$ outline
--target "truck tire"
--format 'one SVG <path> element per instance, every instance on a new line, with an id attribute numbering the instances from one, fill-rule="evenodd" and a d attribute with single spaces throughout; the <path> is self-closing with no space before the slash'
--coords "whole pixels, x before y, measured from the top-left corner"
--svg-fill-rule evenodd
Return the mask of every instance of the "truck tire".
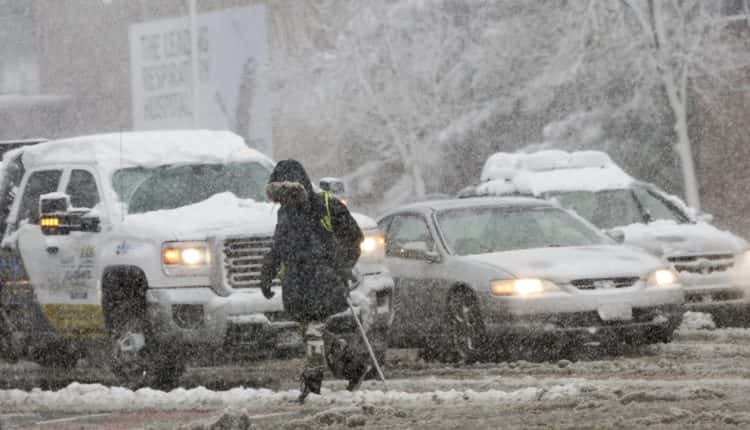
<path id="1" fill-rule="evenodd" d="M 184 355 L 174 345 L 157 341 L 146 318 L 146 304 L 145 297 L 146 285 L 145 278 L 139 270 L 132 268 L 126 270 L 108 271 L 103 277 L 103 293 L 105 317 L 109 334 L 110 361 L 109 367 L 123 385 L 131 389 L 150 387 L 155 389 L 170 390 L 176 387 L 186 367 Z"/>
<path id="2" fill-rule="evenodd" d="M 0 305 L 0 359 L 12 364 L 18 361 L 21 353 L 20 346 L 16 340 L 16 331 L 11 317 L 7 311 Z"/>
<path id="3" fill-rule="evenodd" d="M 178 351 L 168 345 L 156 343 L 150 335 L 147 323 L 142 319 L 135 317 L 130 317 L 117 322 L 110 334 L 111 355 L 110 368 L 124 386 L 133 389 L 138 389 L 144 387 L 150 387 L 155 389 L 170 390 L 178 386 L 179 379 L 185 370 L 185 363 Z"/>

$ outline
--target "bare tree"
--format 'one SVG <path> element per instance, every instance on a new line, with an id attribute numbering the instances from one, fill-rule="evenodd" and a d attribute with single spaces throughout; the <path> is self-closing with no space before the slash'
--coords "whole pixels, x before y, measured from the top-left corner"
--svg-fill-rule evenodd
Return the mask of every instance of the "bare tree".
<path id="1" fill-rule="evenodd" d="M 596 1 L 588 0 L 577 4 L 581 11 L 579 23 L 571 33 L 579 35 L 580 44 L 573 48 L 574 58 L 578 58 L 576 75 L 586 76 L 590 86 L 603 93 L 610 92 L 617 86 L 627 89 L 631 97 L 623 100 L 618 108 L 627 111 L 648 109 L 645 105 L 659 105 L 661 96 L 672 113 L 675 139 L 674 148 L 679 157 L 687 201 L 692 207 L 700 208 L 699 191 L 688 124 L 691 94 L 701 91 L 699 80 L 707 79 L 715 82 L 725 80 L 729 73 L 750 64 L 750 56 L 726 28 L 733 20 L 722 17 L 717 3 L 698 0 L 620 0 Z"/>

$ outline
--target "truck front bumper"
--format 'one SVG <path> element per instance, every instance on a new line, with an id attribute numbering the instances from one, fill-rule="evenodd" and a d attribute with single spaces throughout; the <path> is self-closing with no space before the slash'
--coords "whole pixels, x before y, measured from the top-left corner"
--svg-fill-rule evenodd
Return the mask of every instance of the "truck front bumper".
<path id="1" fill-rule="evenodd" d="M 249 289 L 235 292 L 227 297 L 218 296 L 210 287 L 200 288 L 169 288 L 148 290 L 147 295 L 149 318 L 155 333 L 161 341 L 174 342 L 204 350 L 221 350 L 227 353 L 251 354 L 260 352 L 297 350 L 301 348 L 303 342 L 300 325 L 285 314 L 282 303 L 280 287 L 274 287 L 275 296 L 270 300 L 265 298 L 259 289 Z M 392 309 L 389 296 L 385 306 L 382 301 L 382 295 L 376 292 L 387 290 L 392 292 L 393 282 L 389 275 L 364 276 L 360 288 L 364 291 L 376 293 L 377 298 L 369 312 L 361 312 L 368 330 L 387 331 L 392 321 Z M 348 310 L 330 318 L 334 320 L 352 312 Z"/>

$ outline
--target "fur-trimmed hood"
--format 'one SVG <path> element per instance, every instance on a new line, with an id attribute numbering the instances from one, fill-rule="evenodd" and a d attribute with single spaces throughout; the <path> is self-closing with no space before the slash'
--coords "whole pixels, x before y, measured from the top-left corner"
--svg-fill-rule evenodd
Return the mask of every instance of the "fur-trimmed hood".
<path id="1" fill-rule="evenodd" d="M 309 178 L 302 164 L 295 160 L 291 159 L 279 161 L 270 176 L 269 183 L 266 188 L 266 192 L 269 199 L 284 206 L 302 206 L 315 195 L 315 191 Z"/>
<path id="2" fill-rule="evenodd" d="M 298 182 L 283 181 L 279 182 L 269 182 L 266 188 L 266 193 L 269 199 L 270 200 L 283 206 L 303 206 L 308 201 L 309 197 L 303 185 Z"/>

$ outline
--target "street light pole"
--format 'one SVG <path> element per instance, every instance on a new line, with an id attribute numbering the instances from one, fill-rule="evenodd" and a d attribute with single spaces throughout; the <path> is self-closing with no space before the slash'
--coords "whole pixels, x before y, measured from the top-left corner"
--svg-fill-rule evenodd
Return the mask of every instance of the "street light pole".
<path id="1" fill-rule="evenodd" d="M 199 127 L 199 91 L 200 87 L 199 66 L 198 26 L 197 23 L 197 0 L 188 0 L 190 25 L 191 47 L 191 68 L 192 90 L 192 114 L 193 128 L 196 129 Z"/>

